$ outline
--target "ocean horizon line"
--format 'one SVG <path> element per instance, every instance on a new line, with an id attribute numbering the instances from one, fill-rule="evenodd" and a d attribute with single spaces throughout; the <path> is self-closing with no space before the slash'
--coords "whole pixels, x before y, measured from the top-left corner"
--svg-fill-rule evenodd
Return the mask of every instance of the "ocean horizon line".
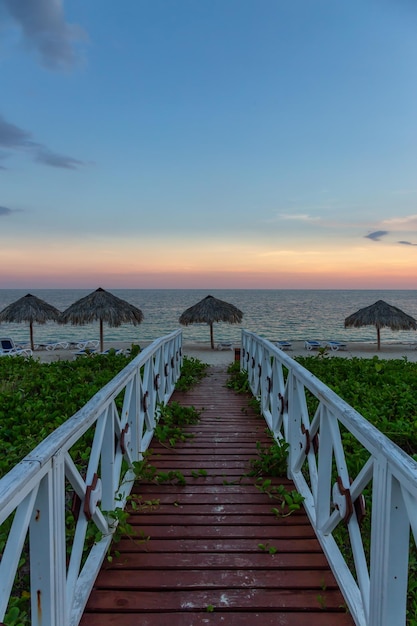
<path id="1" fill-rule="evenodd" d="M 364 288 L 360 287 L 344 288 L 330 288 L 320 287 L 316 288 L 272 287 L 211 287 L 207 288 L 201 287 L 107 287 L 101 287 L 108 291 L 116 290 L 120 291 L 214 291 L 291 291 L 316 292 L 320 291 L 331 292 L 403 292 L 417 291 L 417 288 Z M 94 291 L 102 286 L 98 287 L 0 287 L 0 291 L 59 291 Z"/>

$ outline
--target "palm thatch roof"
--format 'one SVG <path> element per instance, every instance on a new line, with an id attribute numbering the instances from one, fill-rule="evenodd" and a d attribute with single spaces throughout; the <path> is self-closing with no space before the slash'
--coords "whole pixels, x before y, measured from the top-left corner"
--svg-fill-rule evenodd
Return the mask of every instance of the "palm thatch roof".
<path id="1" fill-rule="evenodd" d="M 74 325 L 84 325 L 98 320 L 100 324 L 100 351 L 103 351 L 103 322 L 105 322 L 111 327 L 118 327 L 125 323 L 129 323 L 136 326 L 142 322 L 144 316 L 141 310 L 122 299 L 99 287 L 98 289 L 69 306 L 61 315 L 60 320 L 61 324 L 70 323 Z"/>
<path id="2" fill-rule="evenodd" d="M 404 312 L 400 309 L 381 300 L 375 303 L 367 307 L 361 309 L 346 318 L 344 324 L 345 327 L 361 327 L 371 325 L 375 325 L 377 332 L 377 345 L 379 351 L 380 349 L 380 329 L 386 327 L 392 330 L 417 330 L 417 323 L 415 319 Z"/>
<path id="3" fill-rule="evenodd" d="M 179 318 L 179 324 L 186 325 L 197 323 L 205 323 L 210 325 L 210 334 L 211 346 L 214 350 L 213 322 L 241 323 L 243 314 L 236 306 L 209 295 L 202 300 L 185 310 Z"/>
<path id="4" fill-rule="evenodd" d="M 29 293 L 4 308 L 0 313 L 0 323 L 4 322 L 15 323 L 29 322 L 30 334 L 30 341 L 31 349 L 34 350 L 33 327 L 33 323 L 44 324 L 48 321 L 58 321 L 61 314 L 59 310 L 53 306 L 38 297 Z"/>

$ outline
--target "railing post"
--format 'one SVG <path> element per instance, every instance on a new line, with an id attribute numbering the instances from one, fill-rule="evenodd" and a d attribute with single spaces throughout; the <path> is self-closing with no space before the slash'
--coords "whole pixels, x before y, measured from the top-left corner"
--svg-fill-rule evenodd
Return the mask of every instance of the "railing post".
<path id="1" fill-rule="evenodd" d="M 289 479 L 293 480 L 293 470 L 297 457 L 299 454 L 299 435 L 301 427 L 301 412 L 297 390 L 297 381 L 291 370 L 288 374 L 287 384 L 288 392 L 288 442 L 289 446 L 288 463 L 288 469 L 287 474 Z"/>
<path id="2" fill-rule="evenodd" d="M 260 367 L 260 375 L 261 377 L 260 382 L 261 410 L 264 415 L 267 414 L 270 420 L 267 420 L 269 428 L 272 430 L 272 422 L 270 412 L 270 389 L 269 380 L 271 380 L 271 362 L 267 350 L 263 349 Z"/>
<path id="3" fill-rule="evenodd" d="M 129 446 L 131 451 L 132 457 L 134 461 L 138 461 L 141 457 L 140 453 L 142 433 L 140 429 L 140 422 L 138 401 L 139 393 L 139 385 L 138 381 L 139 377 L 139 370 L 136 374 L 131 382 L 130 399 L 127 412 L 128 418 L 127 422 L 131 431 L 131 437 Z"/>
<path id="4" fill-rule="evenodd" d="M 54 569 L 55 577 L 54 581 L 55 595 L 55 622 L 56 626 L 67 622 L 68 617 L 66 613 L 67 602 L 66 601 L 66 560 L 67 556 L 66 549 L 65 501 L 65 454 L 61 449 L 53 458 L 53 514 L 54 558 L 55 562 Z"/>
<path id="5" fill-rule="evenodd" d="M 408 575 L 409 534 L 410 528 L 407 512 L 398 481 L 392 476 L 386 458 L 380 458 L 374 465 L 371 541 L 370 592 L 370 605 L 369 626 L 404 626 L 406 619 L 406 602 Z"/>
<path id="6" fill-rule="evenodd" d="M 144 413 L 142 409 L 141 400 L 142 395 L 141 390 L 141 380 L 140 369 L 141 368 L 137 367 L 134 383 L 134 393 L 136 405 L 135 408 L 135 412 L 137 436 L 137 443 L 135 444 L 138 448 L 138 460 L 141 460 L 143 457 L 143 453 L 146 449 L 144 445 L 144 438 L 146 434 L 144 431 L 145 425 Z"/>
<path id="7" fill-rule="evenodd" d="M 60 626 L 67 623 L 65 591 L 65 578 L 66 574 L 65 563 L 66 552 L 65 545 L 65 472 L 63 455 L 59 453 L 52 458 L 51 469 L 42 479 L 33 511 L 29 529 L 31 593 L 32 626 Z"/>
<path id="8" fill-rule="evenodd" d="M 247 337 L 244 331 L 242 331 L 241 336 L 241 347 L 240 347 L 238 356 L 239 358 L 240 370 L 245 370 L 244 360 L 247 348 Z M 235 361 L 237 355 L 235 351 Z"/>
<path id="9" fill-rule="evenodd" d="M 331 433 L 330 434 L 329 416 L 327 410 L 323 408 L 320 417 L 320 445 L 318 461 L 318 473 L 316 503 L 317 518 L 317 529 L 321 532 L 324 524 L 329 518 L 331 502 L 331 478 L 333 447 Z"/>
<path id="10" fill-rule="evenodd" d="M 103 488 L 101 502 L 101 506 L 104 511 L 112 511 L 115 507 L 114 499 L 118 485 L 118 477 L 115 476 L 115 420 L 113 414 L 113 404 L 110 404 L 107 408 L 104 416 L 105 422 L 103 436 L 103 442 L 101 448 L 101 458 L 100 471 Z"/>

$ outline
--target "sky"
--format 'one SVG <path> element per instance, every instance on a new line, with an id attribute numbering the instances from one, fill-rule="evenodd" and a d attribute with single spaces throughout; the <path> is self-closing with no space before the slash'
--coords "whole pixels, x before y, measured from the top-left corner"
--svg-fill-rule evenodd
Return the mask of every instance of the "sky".
<path id="1" fill-rule="evenodd" d="M 413 0 L 91 0 L 0 0 L 0 288 L 146 288 L 417 289 L 417 2 Z"/>

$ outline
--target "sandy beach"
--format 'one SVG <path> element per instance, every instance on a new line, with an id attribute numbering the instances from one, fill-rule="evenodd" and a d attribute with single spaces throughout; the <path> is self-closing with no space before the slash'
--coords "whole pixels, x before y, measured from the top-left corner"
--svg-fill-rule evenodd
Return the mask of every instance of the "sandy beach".
<path id="1" fill-rule="evenodd" d="M 345 350 L 332 351 L 328 350 L 326 358 L 351 358 L 355 357 L 364 358 L 370 358 L 377 356 L 381 359 L 401 359 L 405 357 L 411 362 L 417 362 L 417 343 L 387 343 L 381 345 L 381 350 L 377 351 L 377 343 L 348 342 Z M 234 348 L 240 345 L 234 344 L 233 349 L 212 349 L 208 343 L 184 343 L 183 348 L 185 355 L 196 358 L 211 365 L 226 365 L 232 363 L 235 357 Z M 60 349 L 52 350 L 40 349 L 33 352 L 33 357 L 45 363 L 63 360 L 72 360 L 76 358 L 74 349 Z M 303 341 L 294 341 L 286 354 L 291 357 L 300 356 L 317 356 L 317 350 L 309 351 L 305 349 Z M 104 348 L 129 348 L 131 344 L 127 342 L 106 342 Z M 141 342 L 142 350 L 151 342 Z"/>
<path id="2" fill-rule="evenodd" d="M 377 350 L 377 343 L 349 342 L 346 345 L 346 349 L 334 351 L 328 350 L 325 357 L 332 358 L 336 357 L 347 358 L 372 358 L 376 356 L 381 359 L 401 359 L 406 357 L 408 361 L 417 362 L 417 344 L 413 343 L 399 343 L 381 344 L 381 351 Z M 210 364 L 224 364 L 231 363 L 234 359 L 234 350 L 212 350 L 209 345 L 193 344 L 184 344 L 184 353 L 197 358 Z M 299 356 L 317 356 L 317 350 L 310 351 L 305 348 L 304 341 L 295 341 L 291 343 L 291 349 L 284 351 L 287 355 L 292 357 Z M 236 343 L 235 347 L 239 347 Z"/>

